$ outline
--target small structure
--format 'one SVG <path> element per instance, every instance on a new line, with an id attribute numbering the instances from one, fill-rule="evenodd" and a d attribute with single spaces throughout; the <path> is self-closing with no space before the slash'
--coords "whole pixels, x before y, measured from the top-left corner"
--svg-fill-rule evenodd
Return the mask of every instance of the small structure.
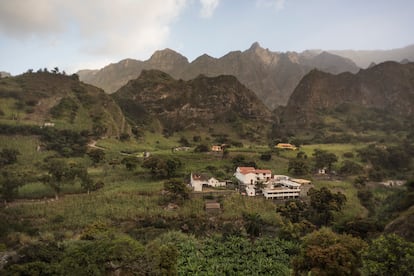
<path id="1" fill-rule="evenodd" d="M 255 186 L 253 185 L 247 185 L 246 188 L 246 194 L 249 196 L 256 196 Z"/>
<path id="2" fill-rule="evenodd" d="M 211 151 L 215 152 L 219 152 L 223 151 L 222 146 L 220 145 L 214 145 L 211 147 Z"/>
<path id="3" fill-rule="evenodd" d="M 380 183 L 383 185 L 389 187 L 396 187 L 404 185 L 407 182 L 404 180 L 388 180 Z"/>
<path id="4" fill-rule="evenodd" d="M 293 150 L 297 150 L 297 147 L 291 144 L 287 143 L 278 143 L 275 147 L 275 148 L 284 149 Z"/>
<path id="5" fill-rule="evenodd" d="M 219 202 L 206 202 L 204 208 L 206 212 L 219 212 L 221 210 L 221 206 Z"/>
<path id="6" fill-rule="evenodd" d="M 190 147 L 182 146 L 178 147 L 173 148 L 174 153 L 175 152 L 182 151 L 190 151 L 191 149 Z"/>
<path id="7" fill-rule="evenodd" d="M 55 123 L 51 122 L 45 122 L 43 125 L 43 127 L 54 127 L 55 125 Z"/>
<path id="8" fill-rule="evenodd" d="M 327 173 L 327 168 L 320 168 L 319 170 L 318 168 L 317 174 L 322 175 L 328 174 Z"/>

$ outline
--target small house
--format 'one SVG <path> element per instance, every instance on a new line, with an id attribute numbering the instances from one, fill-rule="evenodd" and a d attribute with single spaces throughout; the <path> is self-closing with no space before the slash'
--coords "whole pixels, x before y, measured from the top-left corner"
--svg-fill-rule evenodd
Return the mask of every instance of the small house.
<path id="1" fill-rule="evenodd" d="M 219 202 L 206 202 L 204 208 L 206 212 L 217 212 L 221 210 L 221 206 Z"/>
<path id="2" fill-rule="evenodd" d="M 291 144 L 287 143 L 278 143 L 275 147 L 275 148 L 284 149 L 293 150 L 297 150 L 297 147 Z"/>
<path id="3" fill-rule="evenodd" d="M 191 173 L 190 178 L 190 184 L 192 187 L 194 191 L 202 192 L 203 185 L 213 187 L 222 187 L 226 186 L 226 182 L 222 182 L 213 177 L 209 177 L 208 175 L 204 174 L 195 173 Z"/>

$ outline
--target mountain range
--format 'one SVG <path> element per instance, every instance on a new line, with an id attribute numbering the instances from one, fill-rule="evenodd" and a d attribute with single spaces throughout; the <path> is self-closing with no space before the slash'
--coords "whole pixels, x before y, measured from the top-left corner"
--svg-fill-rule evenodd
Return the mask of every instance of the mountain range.
<path id="1" fill-rule="evenodd" d="M 334 51 L 308 50 L 300 53 L 294 52 L 275 52 L 262 48 L 256 41 L 250 48 L 244 51 L 233 51 L 219 58 L 215 58 L 205 54 L 190 62 L 182 55 L 170 49 L 158 50 L 146 61 L 127 59 L 109 65 L 99 70 L 81 70 L 77 72 L 81 80 L 104 89 L 108 93 L 113 93 L 129 81 L 138 77 L 142 70 L 154 69 L 164 71 L 176 79 L 190 80 L 201 74 L 208 76 L 232 75 L 238 78 L 240 82 L 258 95 L 259 99 L 271 109 L 286 105 L 290 96 L 302 77 L 312 70 L 315 69 L 334 74 L 345 72 L 357 73 L 360 66 L 364 68 L 386 60 L 405 61 L 414 60 L 414 45 L 403 48 L 386 51 Z"/>
<path id="2" fill-rule="evenodd" d="M 271 51 L 263 48 L 256 42 L 248 49 L 242 52 L 238 51 L 231 52 L 220 58 L 214 58 L 207 55 L 202 55 L 190 63 L 186 57 L 170 49 L 156 51 L 146 62 L 132 59 L 126 59 L 114 64 L 109 65 L 100 70 L 82 70 L 77 73 L 82 81 L 102 88 L 108 93 L 113 93 L 129 81 L 138 77 L 142 70 L 155 69 L 163 71 L 177 79 L 190 80 L 201 74 L 212 77 L 222 75 L 233 75 L 243 84 L 257 94 L 260 100 L 272 110 L 279 105 L 285 105 L 294 89 L 302 77 L 311 70 L 315 68 L 336 74 L 347 71 L 356 72 L 360 69 L 350 60 L 325 52 L 306 51 L 302 53 L 290 52 L 283 53 Z"/>

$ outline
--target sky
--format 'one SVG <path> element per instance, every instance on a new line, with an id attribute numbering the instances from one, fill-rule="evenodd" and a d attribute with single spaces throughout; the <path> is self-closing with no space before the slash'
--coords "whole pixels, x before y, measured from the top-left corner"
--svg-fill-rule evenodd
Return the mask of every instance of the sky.
<path id="1" fill-rule="evenodd" d="M 255 41 L 272 51 L 295 51 L 299 52 L 309 49 L 338 50 L 347 49 L 366 50 L 399 48 L 414 44 L 414 0 L 408 0 L 151 0 L 0 0 L 0 71 L 10 72 L 14 75 L 21 74 L 29 69 L 52 68 L 56 67 L 69 73 L 74 73 L 81 69 L 98 69 L 126 58 L 146 60 L 157 50 L 168 48 L 175 50 L 188 58 L 190 62 L 202 54 L 206 54 L 218 58 L 231 51 L 248 49 Z"/>

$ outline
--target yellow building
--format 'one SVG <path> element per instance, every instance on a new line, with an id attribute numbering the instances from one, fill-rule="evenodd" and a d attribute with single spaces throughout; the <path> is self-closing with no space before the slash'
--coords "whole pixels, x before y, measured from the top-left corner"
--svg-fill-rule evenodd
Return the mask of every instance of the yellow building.
<path id="1" fill-rule="evenodd" d="M 291 144 L 287 143 L 278 143 L 275 147 L 275 148 L 284 149 L 293 150 L 297 150 L 297 147 Z"/>

